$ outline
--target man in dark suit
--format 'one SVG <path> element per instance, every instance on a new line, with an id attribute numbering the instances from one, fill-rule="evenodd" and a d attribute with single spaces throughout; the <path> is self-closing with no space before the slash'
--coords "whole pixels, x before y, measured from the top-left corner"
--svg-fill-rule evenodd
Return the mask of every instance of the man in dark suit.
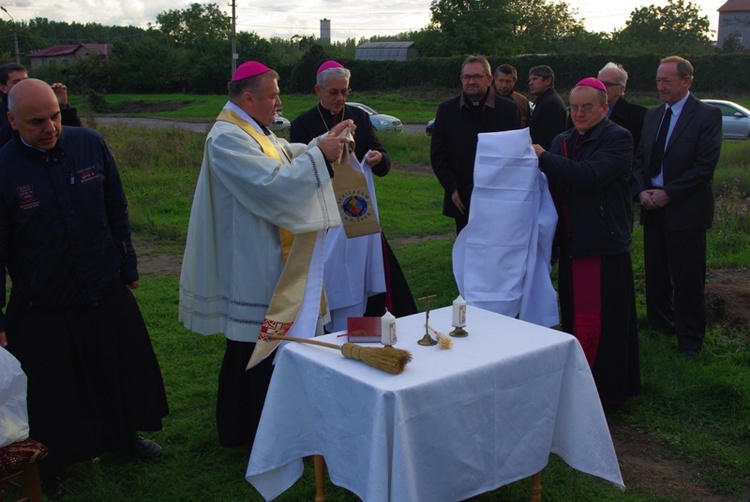
<path id="1" fill-rule="evenodd" d="M 688 359 L 693 359 L 701 347 L 705 333 L 706 321 L 704 292 L 706 269 L 706 230 L 711 227 L 714 209 L 712 180 L 722 144 L 722 118 L 720 110 L 696 99 L 689 91 L 693 78 L 693 68 L 689 61 L 678 56 L 671 56 L 662 60 L 656 75 L 657 90 L 664 105 L 651 109 L 646 113 L 641 143 L 635 159 L 632 183 L 633 193 L 641 202 L 641 223 L 644 228 L 644 247 L 648 322 L 653 329 L 669 334 L 676 333 L 679 348 Z"/>
<path id="2" fill-rule="evenodd" d="M 460 77 L 463 90 L 460 95 L 441 103 L 438 108 L 434 124 L 430 153 L 432 168 L 445 191 L 444 195 L 443 214 L 455 219 L 457 235 L 468 223 L 470 198 L 473 188 L 474 163 L 479 133 L 504 131 L 521 128 L 520 112 L 514 101 L 497 95 L 492 85 L 493 77 L 489 63 L 483 56 L 469 56 L 463 63 Z"/>
<path id="3" fill-rule="evenodd" d="M 608 106 L 607 117 L 614 122 L 628 130 L 633 137 L 635 150 L 637 150 L 640 141 L 646 108 L 642 106 L 627 101 L 624 96 L 628 79 L 628 75 L 623 66 L 609 61 L 598 73 L 598 79 L 602 81 L 607 88 L 608 100 Z"/>
<path id="4" fill-rule="evenodd" d="M 548 150 L 554 137 L 566 129 L 567 112 L 564 102 L 554 88 L 554 74 L 552 69 L 546 65 L 532 67 L 529 73 L 529 91 L 535 97 L 533 110 L 528 123 L 533 144 L 540 144 L 543 149 Z"/>

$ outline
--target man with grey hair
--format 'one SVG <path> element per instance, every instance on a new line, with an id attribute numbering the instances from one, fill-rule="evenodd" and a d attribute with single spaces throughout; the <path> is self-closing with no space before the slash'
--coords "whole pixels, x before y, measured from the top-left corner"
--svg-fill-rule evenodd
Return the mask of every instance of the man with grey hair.
<path id="1" fill-rule="evenodd" d="M 632 222 L 632 207 L 629 186 L 633 153 L 632 138 L 627 130 L 607 119 L 607 90 L 600 80 L 590 77 L 579 81 L 570 92 L 570 110 L 574 127 L 554 139 L 548 152 L 538 144 L 533 145 L 538 156 L 540 169 L 556 182 L 553 196 L 559 212 L 557 245 L 559 249 L 558 287 L 563 330 L 574 335 L 580 342 L 590 364 L 601 400 L 605 405 L 616 404 L 641 392 L 633 271 L 629 248 Z"/>
<path id="2" fill-rule="evenodd" d="M 430 154 L 432 167 L 444 190 L 443 214 L 455 219 L 457 234 L 467 225 L 469 217 L 469 205 L 474 185 L 474 163 L 479 133 L 504 131 L 521 128 L 520 112 L 514 102 L 506 99 L 496 99 L 496 94 L 492 85 L 493 77 L 489 63 L 486 58 L 479 56 L 469 56 L 463 62 L 460 75 L 462 86 L 461 94 L 440 104 L 437 111 L 431 142 L 431 150 Z"/>
<path id="3" fill-rule="evenodd" d="M 548 65 L 539 65 L 530 69 L 528 83 L 530 92 L 535 98 L 533 111 L 529 120 L 529 125 L 532 142 L 540 145 L 547 150 L 550 146 L 553 138 L 566 129 L 567 112 L 563 101 L 554 88 L 554 72 Z"/>
<path id="4" fill-rule="evenodd" d="M 318 69 L 315 88 L 319 101 L 315 107 L 297 117 L 291 124 L 290 141 L 306 143 L 325 132 L 344 120 L 349 119 L 353 120 L 356 127 L 356 146 L 355 154 L 358 160 L 364 159 L 372 168 L 373 173 L 378 176 L 383 176 L 389 172 L 391 161 L 376 135 L 374 129 L 366 112 L 357 107 L 345 104 L 350 91 L 349 84 L 351 72 L 336 61 L 326 61 Z"/>
<path id="5" fill-rule="evenodd" d="M 529 118 L 531 114 L 531 110 L 529 100 L 522 94 L 513 90 L 517 81 L 517 70 L 514 66 L 507 64 L 501 64 L 496 68 L 494 78 L 494 84 L 496 92 L 503 97 L 513 100 L 517 105 L 521 114 L 521 119 L 522 127 L 526 127 Z"/>
<path id="6" fill-rule="evenodd" d="M 625 70 L 622 65 L 613 62 L 609 62 L 598 72 L 598 79 L 601 80 L 607 89 L 607 94 L 608 106 L 607 117 L 614 122 L 620 125 L 629 131 L 633 137 L 634 143 L 634 148 L 637 149 L 640 141 L 644 118 L 646 113 L 646 107 L 629 102 L 624 96 L 628 79 L 628 74 Z"/>
<path id="7" fill-rule="evenodd" d="M 382 232 L 379 236 L 383 262 L 373 266 L 378 270 L 384 269 L 385 291 L 371 279 L 373 253 L 358 252 L 370 236 L 362 236 L 341 242 L 338 236 L 328 242 L 341 243 L 343 250 L 335 264 L 330 261 L 332 254 L 327 251 L 326 272 L 326 292 L 332 312 L 332 322 L 326 327 L 334 332 L 346 328 L 346 317 L 373 316 L 382 316 L 386 309 L 398 317 L 417 313 L 417 308 L 405 277 L 396 257 Z M 336 61 L 330 60 L 321 64 L 317 72 L 315 91 L 320 100 L 316 106 L 296 118 L 291 124 L 290 141 L 305 143 L 333 128 L 335 124 L 347 119 L 353 120 L 355 127 L 355 155 L 357 160 L 366 162 L 374 175 L 382 177 L 389 172 L 391 162 L 387 152 L 378 139 L 369 117 L 362 109 L 346 104 L 351 72 Z M 331 275 L 340 280 L 344 273 L 342 269 L 344 264 L 339 261 L 342 254 L 346 267 L 346 278 L 353 282 L 365 284 L 364 288 L 357 289 L 352 285 L 345 291 L 343 287 L 331 292 L 336 282 Z"/>

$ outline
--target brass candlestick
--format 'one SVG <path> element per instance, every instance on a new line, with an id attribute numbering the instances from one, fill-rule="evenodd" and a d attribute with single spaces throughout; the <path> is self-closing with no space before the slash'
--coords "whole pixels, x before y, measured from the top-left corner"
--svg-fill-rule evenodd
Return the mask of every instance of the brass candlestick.
<path id="1" fill-rule="evenodd" d="M 464 337 L 468 336 L 468 332 L 462 327 L 457 327 L 449 333 L 450 336 L 455 337 Z"/>
<path id="2" fill-rule="evenodd" d="M 428 346 L 432 346 L 437 344 L 438 342 L 430 336 L 428 328 L 429 323 L 430 301 L 431 299 L 436 297 L 436 295 L 429 295 L 416 299 L 419 301 L 425 301 L 426 307 L 425 313 L 426 317 L 425 324 L 425 333 L 422 339 L 417 342 L 419 345 Z"/>

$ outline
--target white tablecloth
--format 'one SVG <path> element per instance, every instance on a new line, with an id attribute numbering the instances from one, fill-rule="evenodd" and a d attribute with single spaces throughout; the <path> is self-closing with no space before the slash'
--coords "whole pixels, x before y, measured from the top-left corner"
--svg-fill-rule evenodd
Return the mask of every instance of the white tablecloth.
<path id="1" fill-rule="evenodd" d="M 469 306 L 467 310 L 468 338 L 454 339 L 450 351 L 416 344 L 424 334 L 424 313 L 397 319 L 398 347 L 412 352 L 413 360 L 401 375 L 392 375 L 343 357 L 337 350 L 289 342 L 279 354 L 245 477 L 268 501 L 278 496 L 302 476 L 304 456 L 323 454 L 331 481 L 368 501 L 458 501 L 532 475 L 545 467 L 551 451 L 559 455 L 574 468 L 624 486 L 607 424 L 585 356 L 576 339 L 566 334 Z M 452 311 L 448 306 L 430 313 L 430 326 L 445 333 L 451 330 Z M 334 334 L 319 338 L 341 344 L 347 340 Z"/>

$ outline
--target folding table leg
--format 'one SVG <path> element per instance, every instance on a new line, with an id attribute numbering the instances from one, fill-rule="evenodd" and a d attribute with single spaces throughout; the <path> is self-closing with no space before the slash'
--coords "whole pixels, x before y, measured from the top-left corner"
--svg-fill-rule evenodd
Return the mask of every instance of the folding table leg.
<path id="1" fill-rule="evenodd" d="M 530 498 L 530 502 L 541 502 L 542 487 L 541 480 L 541 471 L 532 476 L 531 481 Z"/>
<path id="2" fill-rule="evenodd" d="M 313 455 L 314 465 L 314 473 L 316 489 L 315 502 L 326 502 L 327 500 L 325 493 L 325 462 L 322 455 Z"/>

